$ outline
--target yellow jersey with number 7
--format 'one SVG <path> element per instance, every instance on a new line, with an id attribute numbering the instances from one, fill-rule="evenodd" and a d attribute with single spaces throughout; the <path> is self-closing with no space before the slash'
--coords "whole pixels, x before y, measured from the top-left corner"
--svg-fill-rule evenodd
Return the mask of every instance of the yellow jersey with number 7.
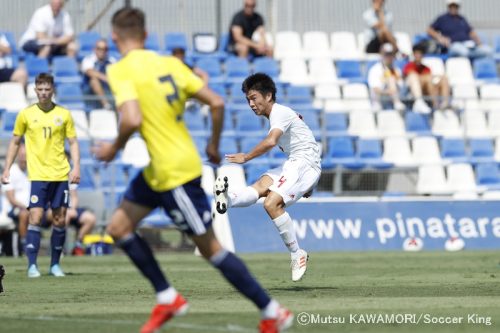
<path id="1" fill-rule="evenodd" d="M 154 52 L 141 49 L 131 51 L 118 62 L 107 67 L 108 81 L 115 99 L 117 108 L 127 101 L 137 100 L 140 106 L 142 117 L 140 132 L 145 141 L 151 159 L 150 163 L 143 171 L 145 180 L 152 189 L 159 192 L 175 188 L 201 176 L 202 164 L 197 150 L 184 122 L 183 117 L 185 103 L 188 98 L 195 94 L 203 87 L 203 83 L 189 68 L 176 58 L 168 56 L 161 56 Z"/>
<path id="2" fill-rule="evenodd" d="M 18 112 L 14 127 L 13 134 L 17 136 L 25 136 L 28 176 L 31 181 L 67 181 L 70 166 L 65 154 L 65 138 L 76 138 L 76 133 L 73 120 L 69 111 L 61 106 L 55 105 L 51 110 L 45 111 L 41 109 L 36 103 Z"/>

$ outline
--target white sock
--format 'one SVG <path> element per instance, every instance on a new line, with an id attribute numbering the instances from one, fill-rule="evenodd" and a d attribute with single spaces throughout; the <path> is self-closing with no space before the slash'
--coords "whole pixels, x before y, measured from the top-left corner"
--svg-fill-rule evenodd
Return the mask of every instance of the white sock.
<path id="1" fill-rule="evenodd" d="M 279 312 L 278 314 L 280 306 L 279 304 L 276 300 L 272 299 L 271 299 L 270 303 L 263 309 L 261 311 L 261 317 L 265 319 L 272 318 L 277 318 L 279 314 Z"/>
<path id="2" fill-rule="evenodd" d="M 251 186 L 248 186 L 238 192 L 229 192 L 229 207 L 246 207 L 256 203 L 259 198 L 259 195 L 256 189 Z"/>
<path id="3" fill-rule="evenodd" d="M 283 241 L 289 250 L 292 254 L 296 252 L 300 249 L 296 236 L 293 222 L 291 218 L 287 212 L 278 217 L 272 220 L 278 230 Z"/>
<path id="4" fill-rule="evenodd" d="M 169 304 L 173 303 L 178 293 L 177 292 L 174 287 L 172 287 L 167 288 L 167 289 L 157 293 L 156 295 L 158 304 Z"/>

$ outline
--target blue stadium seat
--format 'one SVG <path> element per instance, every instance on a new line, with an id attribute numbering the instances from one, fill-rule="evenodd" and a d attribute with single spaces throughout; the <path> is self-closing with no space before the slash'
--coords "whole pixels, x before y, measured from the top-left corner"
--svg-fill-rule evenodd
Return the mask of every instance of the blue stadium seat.
<path id="1" fill-rule="evenodd" d="M 50 72 L 49 68 L 49 64 L 48 60 L 44 58 L 32 57 L 27 57 L 25 61 L 26 70 L 27 70 L 29 78 L 29 82 L 34 82 L 36 76 L 41 73 L 45 73 Z"/>
<path id="2" fill-rule="evenodd" d="M 80 168 L 81 172 L 81 179 L 78 188 L 80 190 L 92 190 L 96 189 L 95 172 L 95 168 L 93 163 L 87 163 L 82 161 L 81 164 Z"/>
<path id="3" fill-rule="evenodd" d="M 17 48 L 17 44 L 16 40 L 12 31 L 1 31 L 0 29 L 0 34 L 3 34 L 6 38 L 9 44 L 9 46 L 11 49 L 11 53 L 12 55 L 21 56 L 23 52 Z"/>
<path id="4" fill-rule="evenodd" d="M 99 33 L 94 31 L 87 31 L 85 32 L 81 32 L 78 36 L 78 41 L 79 47 L 78 56 L 77 56 L 79 60 L 83 59 L 86 56 L 92 53 L 96 43 L 101 37 Z"/>
<path id="5" fill-rule="evenodd" d="M 428 116 L 413 112 L 406 112 L 405 114 L 406 130 L 422 136 L 429 135 L 431 134 L 431 129 L 429 124 L 429 120 Z"/>
<path id="6" fill-rule="evenodd" d="M 361 62 L 356 60 L 340 60 L 336 62 L 336 65 L 338 78 L 350 80 L 348 81 L 352 82 L 364 82 L 366 81 L 363 74 L 361 67 Z"/>
<path id="7" fill-rule="evenodd" d="M 111 163 L 111 164 L 100 166 L 99 171 L 100 187 L 105 191 L 111 191 L 113 184 L 117 193 L 124 190 L 127 184 L 126 176 L 124 170 L 121 165 Z"/>
<path id="8" fill-rule="evenodd" d="M 270 169 L 270 165 L 269 165 L 265 163 L 260 163 L 258 164 L 251 164 L 247 166 L 246 166 L 245 170 L 246 172 L 246 176 L 247 184 L 252 184 L 256 182 L 264 173 Z"/>
<path id="9" fill-rule="evenodd" d="M 2 115 L 0 124 L 1 128 L 1 136 L 5 138 L 5 137 L 9 137 L 9 139 L 12 135 L 12 132 L 14 128 L 15 123 L 17 116 L 17 112 L 4 112 Z"/>
<path id="10" fill-rule="evenodd" d="M 54 78 L 57 84 L 62 83 L 82 83 L 82 78 L 79 73 L 78 65 L 75 59 L 71 57 L 63 56 L 58 56 L 53 58 L 53 63 L 52 61 Z"/>
<path id="11" fill-rule="evenodd" d="M 302 119 L 307 125 L 313 133 L 314 137 L 318 139 L 321 135 L 321 131 L 320 122 L 318 116 L 318 115 L 315 111 L 311 111 L 309 112 L 301 112 L 300 114 L 302 118 Z"/>
<path id="12" fill-rule="evenodd" d="M 206 152 L 207 140 L 205 137 L 193 137 L 193 140 L 196 147 L 202 159 L 202 160 L 206 160 L 207 158 Z"/>
<path id="13" fill-rule="evenodd" d="M 478 163 L 485 163 L 494 162 L 494 150 L 493 141 L 489 139 L 472 139 L 469 141 L 470 153 L 470 161 L 475 164 Z"/>
<path id="14" fill-rule="evenodd" d="M 360 169 L 364 167 L 364 163 L 357 158 L 352 138 L 348 137 L 333 137 L 328 140 L 328 151 L 327 155 L 325 159 L 325 163 L 330 164 L 334 166 L 341 166 L 350 169 Z"/>
<path id="15" fill-rule="evenodd" d="M 241 84 L 234 84 L 230 86 L 230 97 L 231 103 L 236 104 L 240 104 L 247 105 L 246 95 L 242 92 L 241 88 Z"/>
<path id="16" fill-rule="evenodd" d="M 166 33 L 164 37 L 165 45 L 165 50 L 170 53 L 171 53 L 173 49 L 178 48 L 182 48 L 188 51 L 189 49 L 186 35 L 182 32 L 169 32 L 171 33 Z"/>
<path id="17" fill-rule="evenodd" d="M 476 181 L 478 185 L 485 186 L 491 190 L 496 190 L 500 189 L 500 174 L 497 163 L 481 163 L 476 165 Z"/>
<path id="18" fill-rule="evenodd" d="M 158 34 L 154 32 L 150 33 L 149 32 L 145 41 L 145 49 L 156 51 L 160 51 L 160 44 Z"/>
<path id="19" fill-rule="evenodd" d="M 226 100 L 229 99 L 226 97 L 228 97 L 226 89 L 224 84 L 220 82 L 209 82 L 208 86 L 211 89 L 216 93 L 222 97 Z"/>
<path id="20" fill-rule="evenodd" d="M 261 72 L 259 73 L 264 73 L 268 75 L 275 80 L 279 78 L 280 70 L 278 62 L 272 58 L 266 57 L 257 57 L 253 62 L 254 68 L 254 72 L 256 73 Z"/>
<path id="21" fill-rule="evenodd" d="M 80 85 L 72 83 L 64 83 L 57 86 L 56 92 L 57 98 L 58 103 L 65 107 L 69 109 L 78 110 L 82 110 L 86 109 L 83 99 L 83 94 Z"/>
<path id="22" fill-rule="evenodd" d="M 92 144 L 90 140 L 84 139 L 78 139 L 79 146 L 80 152 L 80 156 L 82 163 L 93 163 L 94 161 L 91 151 Z"/>
<path id="23" fill-rule="evenodd" d="M 265 135 L 260 117 L 258 117 L 252 112 L 241 112 L 236 114 L 236 128 L 238 135 L 243 137 L 248 136 L 261 136 Z"/>
<path id="24" fill-rule="evenodd" d="M 287 99 L 289 104 L 308 104 L 312 105 L 313 100 L 312 97 L 311 90 L 309 87 L 301 86 L 296 86 L 292 85 L 288 87 L 287 92 Z"/>
<path id="25" fill-rule="evenodd" d="M 221 65 L 218 59 L 214 57 L 202 57 L 204 58 L 200 58 L 196 63 L 196 66 L 206 72 L 209 76 L 209 82 L 212 83 L 216 83 L 223 82 L 224 78 L 221 67 Z"/>
<path id="26" fill-rule="evenodd" d="M 192 136 L 206 136 L 207 134 L 207 130 L 203 116 L 200 112 L 185 112 L 184 115 L 184 120 L 189 131 Z"/>
<path id="27" fill-rule="evenodd" d="M 324 113 L 325 127 L 327 136 L 346 136 L 348 132 L 348 124 L 347 115 L 343 113 Z"/>
<path id="28" fill-rule="evenodd" d="M 358 139 L 358 156 L 361 161 L 368 166 L 378 169 L 384 169 L 391 168 L 394 164 L 386 162 L 383 159 L 383 155 L 382 144 L 380 140 L 376 139 Z"/>
<path id="29" fill-rule="evenodd" d="M 230 84 L 234 83 L 241 84 L 246 77 L 250 74 L 250 69 L 249 62 L 245 59 L 237 57 L 231 57 L 226 60 L 225 64 L 226 76 L 226 83 Z"/>
<path id="30" fill-rule="evenodd" d="M 473 64 L 474 76 L 477 80 L 481 80 L 491 82 L 498 82 L 498 76 L 496 64 L 494 60 L 490 58 L 484 58 L 480 59 L 476 59 Z"/>
<path id="31" fill-rule="evenodd" d="M 263 138 L 253 137 L 242 137 L 240 141 L 241 145 L 241 152 L 247 153 L 249 152 L 256 146 L 260 143 Z M 263 163 L 267 165 L 269 162 L 269 152 L 258 157 L 253 159 L 246 164 L 261 164 Z"/>
<path id="32" fill-rule="evenodd" d="M 465 140 L 458 138 L 443 138 L 441 141 L 441 154 L 442 158 L 452 161 L 454 163 L 464 163 L 469 161 L 466 151 Z"/>
<path id="33" fill-rule="evenodd" d="M 239 148 L 238 150 L 236 139 L 228 137 L 221 137 L 219 148 L 221 156 L 223 156 L 226 154 L 230 154 L 239 153 Z"/>
<path id="34" fill-rule="evenodd" d="M 269 151 L 269 165 L 273 168 L 280 166 L 286 161 L 287 157 L 285 153 L 277 146 L 276 146 Z"/>

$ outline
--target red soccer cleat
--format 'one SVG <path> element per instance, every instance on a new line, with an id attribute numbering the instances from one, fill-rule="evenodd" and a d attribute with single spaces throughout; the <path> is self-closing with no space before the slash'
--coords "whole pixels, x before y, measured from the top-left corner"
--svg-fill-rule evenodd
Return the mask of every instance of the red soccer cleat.
<path id="1" fill-rule="evenodd" d="M 262 319 L 259 326 L 259 333 L 278 333 L 283 331 L 287 329 L 292 326 L 293 321 L 294 317 L 292 313 L 286 308 L 280 307 L 279 312 L 278 318 Z"/>
<path id="2" fill-rule="evenodd" d="M 73 256 L 84 256 L 85 254 L 85 250 L 82 248 L 78 246 L 77 246 L 73 248 L 72 253 Z"/>
<path id="3" fill-rule="evenodd" d="M 148 321 L 144 324 L 139 333 L 153 333 L 160 329 L 165 322 L 176 316 L 184 315 L 188 311 L 189 305 L 185 299 L 179 294 L 178 294 L 175 299 L 171 304 L 158 304 L 154 307 L 150 317 Z"/>

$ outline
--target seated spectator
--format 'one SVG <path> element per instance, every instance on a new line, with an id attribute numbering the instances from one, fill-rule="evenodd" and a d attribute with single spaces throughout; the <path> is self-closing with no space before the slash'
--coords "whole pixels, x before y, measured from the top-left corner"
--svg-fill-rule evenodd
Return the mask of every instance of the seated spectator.
<path id="1" fill-rule="evenodd" d="M 93 101 L 88 103 L 91 108 L 97 108 L 101 107 L 105 109 L 111 109 L 112 106 L 106 95 L 111 95 L 110 87 L 109 87 L 106 74 L 106 67 L 110 64 L 116 62 L 116 59 L 108 55 L 108 45 L 106 40 L 102 39 L 96 42 L 94 49 L 94 52 L 86 56 L 82 61 L 81 70 L 84 75 L 84 83 L 83 92 L 87 95 L 97 95 L 99 102 Z"/>
<path id="2" fill-rule="evenodd" d="M 488 45 L 484 45 L 475 31 L 464 17 L 459 14 L 459 8 L 462 0 L 445 0 L 448 7 L 448 12 L 438 17 L 427 30 L 428 34 L 438 42 L 443 47 L 447 50 L 450 56 L 457 56 L 475 58 L 488 56 L 492 56 L 492 49 Z"/>
<path id="3" fill-rule="evenodd" d="M 190 68 L 193 72 L 195 74 L 202 79 L 206 86 L 207 83 L 208 85 L 209 78 L 209 74 L 204 71 L 200 68 L 196 67 L 194 67 L 186 62 L 185 53 L 185 49 L 181 48 L 174 48 L 172 51 L 172 55 L 180 60 Z"/>
<path id="4" fill-rule="evenodd" d="M 450 88 L 446 76 L 444 75 L 440 77 L 432 77 L 431 69 L 423 64 L 422 61 L 425 51 L 424 47 L 420 45 L 414 45 L 413 50 L 414 60 L 406 64 L 403 70 L 403 74 L 406 79 L 407 86 L 409 87 L 411 93 L 415 99 L 413 108 L 414 112 L 429 113 L 431 110 L 424 100 L 423 96 L 430 96 L 432 100 L 433 109 L 444 109 L 449 108 L 450 96 Z M 441 104 L 439 102 L 441 98 Z"/>
<path id="5" fill-rule="evenodd" d="M 8 56 L 12 53 L 11 47 L 5 35 L 0 32 L 0 83 L 5 82 L 18 82 L 25 86 L 27 82 L 28 76 L 26 71 L 22 68 L 13 69 L 12 59 Z"/>
<path id="6" fill-rule="evenodd" d="M 405 110 L 405 105 L 400 101 L 400 96 L 403 84 L 401 71 L 394 64 L 395 50 L 391 43 L 384 43 L 380 50 L 382 57 L 381 61 L 373 65 L 368 72 L 368 83 L 371 93 L 373 106 L 375 110 L 386 109 L 392 108 L 401 111 Z"/>
<path id="7" fill-rule="evenodd" d="M 80 256 L 85 254 L 85 250 L 83 244 L 83 238 L 87 235 L 91 233 L 96 223 L 96 216 L 89 208 L 83 207 L 78 207 L 78 201 L 77 184 L 70 184 L 70 205 L 67 210 L 66 217 L 66 225 L 75 227 L 77 231 L 77 238 L 73 249 L 72 254 L 76 256 Z M 48 210 L 44 227 L 50 225 L 52 222 L 52 215 L 50 210 Z"/>
<path id="8" fill-rule="evenodd" d="M 74 33 L 69 13 L 63 10 L 65 0 L 51 0 L 50 3 L 36 10 L 33 15 L 26 31 L 19 42 L 25 52 L 31 53 L 44 58 L 60 55 L 75 56 L 77 49 L 74 40 Z"/>
<path id="9" fill-rule="evenodd" d="M 397 52 L 397 43 L 392 31 L 393 16 L 392 12 L 388 11 L 384 8 L 385 0 L 372 0 L 372 8 L 367 9 L 363 14 L 363 18 L 367 27 L 365 31 L 366 51 L 368 53 L 379 53 L 381 46 L 385 43 L 390 43 Z"/>
<path id="10" fill-rule="evenodd" d="M 242 57 L 246 58 L 249 54 L 255 57 L 258 56 L 267 56 L 272 57 L 273 52 L 272 47 L 267 44 L 266 41 L 264 25 L 264 21 L 261 15 L 255 12 L 256 0 L 244 0 L 244 9 L 238 12 L 233 16 L 230 27 L 228 48 L 230 52 Z"/>
<path id="11" fill-rule="evenodd" d="M 17 160 L 12 166 L 10 170 L 10 182 L 2 185 L 3 194 L 2 203 L 3 208 L 8 212 L 8 216 L 13 220 L 16 225 L 19 234 L 20 246 L 20 253 L 24 248 L 25 240 L 27 231 L 29 215 L 28 207 L 30 200 L 30 196 L 31 184 L 27 175 L 27 165 L 25 145 L 21 144 L 18 151 Z"/>

